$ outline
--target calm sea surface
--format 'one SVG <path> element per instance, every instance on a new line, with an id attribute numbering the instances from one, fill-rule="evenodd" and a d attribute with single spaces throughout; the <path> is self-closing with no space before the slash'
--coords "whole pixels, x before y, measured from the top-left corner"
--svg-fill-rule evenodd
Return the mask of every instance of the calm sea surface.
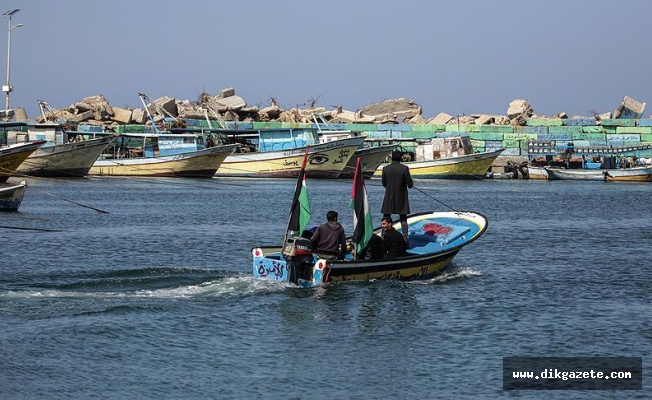
<path id="1" fill-rule="evenodd" d="M 250 250 L 253 245 L 281 243 L 295 181 L 291 180 L 89 179 L 75 180 L 28 180 L 28 190 L 19 213 L 0 214 L 0 399 L 334 399 L 343 399 L 652 398 L 650 364 L 652 357 L 652 184 L 502 180 L 466 181 L 419 181 L 410 193 L 412 211 L 457 209 L 478 211 L 489 217 L 489 227 L 484 236 L 461 251 L 446 275 L 422 283 L 376 282 L 334 284 L 310 290 L 252 280 Z M 502 391 L 502 359 L 507 356 L 643 356 L 643 391 Z M 349 181 L 308 181 L 314 224 L 322 223 L 329 208 L 337 210 L 348 233 L 352 230 Z M 366 182 L 372 210 L 379 212 L 383 191 L 377 179 Z"/>

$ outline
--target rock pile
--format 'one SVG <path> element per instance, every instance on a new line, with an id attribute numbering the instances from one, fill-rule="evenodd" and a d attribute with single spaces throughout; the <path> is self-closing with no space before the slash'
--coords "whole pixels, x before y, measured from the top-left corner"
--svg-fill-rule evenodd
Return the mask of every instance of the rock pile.
<path id="1" fill-rule="evenodd" d="M 319 114 L 324 121 L 332 123 L 352 123 L 385 124 L 392 123 L 445 125 L 443 124 L 510 125 L 524 126 L 528 118 L 537 117 L 532 107 L 527 100 L 517 99 L 510 102 L 506 115 L 460 115 L 456 117 L 442 112 L 430 120 L 423 117 L 421 106 L 413 100 L 402 98 L 372 103 L 355 112 L 346 110 L 340 106 L 328 111 L 324 107 L 294 108 L 285 111 L 273 98 L 267 107 L 248 106 L 245 100 L 237 95 L 234 88 L 229 87 L 222 90 L 216 95 L 202 93 L 196 101 L 180 100 L 166 96 L 151 101 L 146 95 L 141 95 L 145 108 L 130 109 L 111 106 L 102 94 L 85 98 L 64 109 L 54 110 L 50 108 L 35 120 L 39 122 L 64 120 L 71 124 L 83 123 L 93 125 L 147 124 L 151 122 L 148 113 L 157 123 L 166 118 L 177 119 L 203 119 L 246 122 L 257 121 L 265 122 L 274 121 L 297 123 L 314 123 L 314 115 Z M 614 114 L 614 118 L 636 115 L 641 115 L 646 105 L 626 96 L 624 101 Z M 598 118 L 611 118 L 611 113 L 591 116 Z M 552 118 L 569 118 L 565 113 L 559 113 Z"/>

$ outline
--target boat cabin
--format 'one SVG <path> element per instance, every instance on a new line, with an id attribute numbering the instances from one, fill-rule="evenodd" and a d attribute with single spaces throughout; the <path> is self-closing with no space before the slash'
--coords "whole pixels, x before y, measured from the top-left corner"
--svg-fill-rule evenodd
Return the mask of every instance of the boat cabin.
<path id="1" fill-rule="evenodd" d="M 79 131 L 73 131 L 68 133 L 82 139 L 89 139 L 111 135 L 120 134 L 106 149 L 99 159 L 146 157 L 146 158 L 174 155 L 203 149 L 207 147 L 204 135 L 193 133 L 172 133 L 164 131 L 155 132 L 149 125 L 128 125 L 120 126 L 116 131 L 103 129 L 104 127 L 90 126 L 79 126 Z"/>
<path id="2" fill-rule="evenodd" d="M 473 154 L 473 148 L 469 136 L 457 136 L 455 137 L 451 137 L 433 138 L 419 143 L 416 147 L 415 151 L 416 161 L 434 160 L 443 158 L 447 158 Z"/>
<path id="3" fill-rule="evenodd" d="M 267 152 L 289 150 L 319 143 L 319 138 L 316 130 L 309 128 L 289 128 L 247 129 L 225 129 L 223 128 L 211 129 L 185 128 L 183 129 L 172 129 L 171 132 L 181 132 L 192 133 L 214 137 L 217 143 L 226 144 L 240 144 L 241 148 L 235 152 Z"/>
<path id="4" fill-rule="evenodd" d="M 21 122 L 0 122 L 0 145 L 7 145 L 32 141 L 39 141 L 44 140 L 48 142 L 43 146 L 68 143 L 69 139 L 68 133 L 64 130 L 60 124 L 56 123 L 43 123 Z"/>

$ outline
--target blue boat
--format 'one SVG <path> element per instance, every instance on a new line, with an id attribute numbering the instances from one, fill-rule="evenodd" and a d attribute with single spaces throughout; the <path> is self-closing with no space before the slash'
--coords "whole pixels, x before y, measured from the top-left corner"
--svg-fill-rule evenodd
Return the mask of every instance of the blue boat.
<path id="1" fill-rule="evenodd" d="M 291 238 L 285 248 L 270 246 L 252 248 L 253 264 L 254 278 L 293 283 L 305 287 L 311 287 L 333 282 L 395 279 L 400 280 L 414 280 L 431 279 L 445 269 L 462 248 L 479 238 L 487 229 L 488 219 L 480 213 L 468 211 L 452 211 L 438 212 L 434 211 L 408 215 L 409 247 L 407 256 L 393 259 L 357 260 L 349 252 L 344 260 L 331 260 L 321 259 L 310 250 L 308 239 L 298 238 Z M 398 222 L 395 227 L 399 232 L 402 228 Z M 380 235 L 380 227 L 373 232 Z"/>
<path id="2" fill-rule="evenodd" d="M 307 152 L 298 178 L 288 224 L 282 246 L 260 246 L 252 249 L 253 265 L 253 274 L 255 278 L 295 284 L 304 287 L 315 287 L 326 283 L 347 281 L 431 279 L 448 266 L 461 249 L 481 237 L 488 227 L 488 219 L 476 211 L 430 211 L 408 215 L 407 223 L 408 250 L 406 255 L 401 257 L 368 259 L 356 256 L 364 254 L 364 249 L 374 235 L 381 235 L 381 228 L 372 229 L 362 169 L 359 157 L 354 175 L 351 202 L 354 213 L 354 226 L 353 235 L 347 239 L 347 248 L 353 249 L 342 259 L 321 259 L 313 250 L 308 239 L 301 236 L 310 219 L 310 213 L 305 176 Z M 393 228 L 402 233 L 401 222 L 396 222 Z"/>

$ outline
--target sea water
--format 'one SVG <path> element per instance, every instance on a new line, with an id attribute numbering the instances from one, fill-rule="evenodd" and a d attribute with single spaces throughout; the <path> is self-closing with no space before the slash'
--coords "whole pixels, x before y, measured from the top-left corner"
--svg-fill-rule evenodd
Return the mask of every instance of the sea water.
<path id="1" fill-rule="evenodd" d="M 652 212 L 650 184 L 589 182 L 501 180 L 461 181 L 417 181 L 410 194 L 412 212 L 455 209 L 479 211 L 489 218 L 485 235 L 461 251 L 445 274 L 429 281 L 340 283 L 307 290 L 253 279 L 251 247 L 261 244 L 281 244 L 295 184 L 293 180 L 227 180 L 89 178 L 74 180 L 31 180 L 20 212 L 0 214 L 0 399 L 287 399 L 616 398 L 649 398 L 649 364 L 652 354 Z M 644 367 L 643 391 L 502 391 L 503 356 L 558 357 L 599 356 L 643 357 Z M 327 210 L 337 210 L 347 233 L 352 233 L 349 180 L 308 180 L 313 225 L 324 222 Z M 378 227 L 383 190 L 378 180 L 367 180 L 370 205 Z"/>

